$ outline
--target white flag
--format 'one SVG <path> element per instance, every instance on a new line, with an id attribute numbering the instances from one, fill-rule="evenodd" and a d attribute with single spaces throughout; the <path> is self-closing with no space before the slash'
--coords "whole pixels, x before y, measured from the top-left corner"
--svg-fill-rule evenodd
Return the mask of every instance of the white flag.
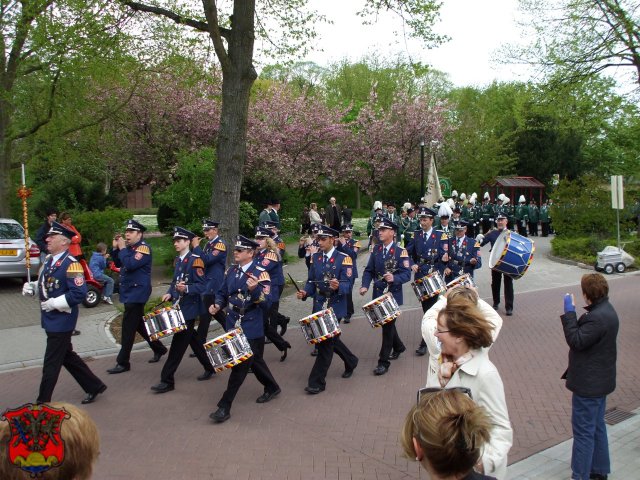
<path id="1" fill-rule="evenodd" d="M 435 163 L 435 156 L 432 152 L 425 194 L 424 199 L 426 206 L 431 207 L 438 202 L 442 195 L 438 176 Z"/>

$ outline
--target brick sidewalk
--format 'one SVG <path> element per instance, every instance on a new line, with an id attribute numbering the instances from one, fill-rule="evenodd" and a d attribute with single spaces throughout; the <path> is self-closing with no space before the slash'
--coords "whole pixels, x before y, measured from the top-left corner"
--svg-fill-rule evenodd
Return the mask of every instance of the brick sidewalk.
<path id="1" fill-rule="evenodd" d="M 293 328 L 286 337 L 294 345 L 286 362 L 278 362 L 279 354 L 272 345 L 266 346 L 266 359 L 282 389 L 282 394 L 267 405 L 257 405 L 254 400 L 262 393 L 260 384 L 250 375 L 234 403 L 231 420 L 218 426 L 207 419 L 227 384 L 228 372 L 206 382 L 194 381 L 201 370 L 196 359 L 185 358 L 176 376 L 176 391 L 157 396 L 148 390 L 151 385 L 158 382 L 161 365 L 148 365 L 149 352 L 134 353 L 131 372 L 112 377 L 103 372 L 113 365 L 113 357 L 93 359 L 89 364 L 110 387 L 95 404 L 86 407 L 98 424 L 103 444 L 94 479 L 168 478 L 301 479 L 394 479 L 419 478 L 417 464 L 402 457 L 397 439 L 404 417 L 426 375 L 426 357 L 415 357 L 412 352 L 418 340 L 420 311 L 406 311 L 398 322 L 399 332 L 409 349 L 382 378 L 372 376 L 380 343 L 380 330 L 372 330 L 361 316 L 343 327 L 343 340 L 361 360 L 352 379 L 339 378 L 344 367 L 336 356 L 327 379 L 327 391 L 314 397 L 303 392 L 313 361 L 300 333 Z M 514 317 L 508 317 L 491 355 L 504 380 L 511 419 L 514 427 L 514 445 L 510 454 L 510 464 L 570 438 L 570 397 L 560 377 L 566 366 L 567 350 L 559 319 L 564 291 L 579 294 L 579 286 L 517 294 Z M 640 276 L 611 279 L 611 299 L 621 318 L 617 391 L 609 397 L 608 408 L 617 407 L 629 410 L 640 406 L 640 381 L 636 367 L 638 358 L 637 347 L 640 331 L 638 318 Z M 1 409 L 35 400 L 40 376 L 40 369 L 26 369 L 0 374 L 2 388 Z M 78 403 L 84 394 L 66 372 L 62 374 L 53 399 L 66 399 Z"/>

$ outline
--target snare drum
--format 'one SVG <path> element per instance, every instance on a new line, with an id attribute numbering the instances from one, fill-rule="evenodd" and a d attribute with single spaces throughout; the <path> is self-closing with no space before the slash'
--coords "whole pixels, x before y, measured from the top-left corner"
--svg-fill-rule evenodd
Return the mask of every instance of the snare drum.
<path id="1" fill-rule="evenodd" d="M 361 308 L 373 328 L 376 328 L 394 320 L 401 314 L 398 304 L 392 294 L 388 293 L 378 297 L 365 305 Z"/>
<path id="2" fill-rule="evenodd" d="M 241 328 L 237 328 L 221 335 L 205 343 L 204 348 L 217 374 L 226 369 L 231 368 L 250 358 L 253 354 L 249 342 Z"/>
<path id="3" fill-rule="evenodd" d="M 304 334 L 306 341 L 310 344 L 316 344 L 324 341 L 341 333 L 338 320 L 332 308 L 316 312 L 309 316 L 303 318 L 299 320 L 302 332 Z"/>
<path id="4" fill-rule="evenodd" d="M 185 320 L 178 304 L 166 307 L 154 311 L 144 316 L 143 319 L 146 330 L 151 340 L 154 341 L 166 336 L 185 330 L 187 328 Z"/>
<path id="5" fill-rule="evenodd" d="M 490 256 L 489 265 L 491 269 L 498 271 L 515 279 L 521 278 L 526 272 L 532 261 L 535 248 L 533 241 L 516 233 L 505 229 L 498 237 L 492 248 Z"/>
<path id="6" fill-rule="evenodd" d="M 442 277 L 438 271 L 435 271 L 417 280 L 411 284 L 416 295 L 419 300 L 423 301 L 443 293 L 446 289 L 446 285 Z"/>
<path id="7" fill-rule="evenodd" d="M 473 279 L 470 274 L 462 274 L 447 284 L 446 287 L 447 290 L 458 286 L 471 287 L 476 287 L 475 283 Z"/>

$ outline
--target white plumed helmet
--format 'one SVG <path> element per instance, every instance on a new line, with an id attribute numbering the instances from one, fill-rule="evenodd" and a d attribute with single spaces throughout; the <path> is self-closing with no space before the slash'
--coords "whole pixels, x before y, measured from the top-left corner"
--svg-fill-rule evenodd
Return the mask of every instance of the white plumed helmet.
<path id="1" fill-rule="evenodd" d="M 503 204 L 505 204 L 505 205 L 509 203 L 510 202 L 510 198 L 505 196 L 503 196 Z"/>
<path id="2" fill-rule="evenodd" d="M 464 192 L 460 194 L 460 198 L 461 200 L 465 200 L 466 199 L 466 195 Z"/>
<path id="3" fill-rule="evenodd" d="M 505 197 L 506 198 L 504 193 L 500 193 L 502 194 L 499 194 L 497 198 L 502 201 L 504 202 Z"/>
<path id="4" fill-rule="evenodd" d="M 440 206 L 438 210 L 438 216 L 442 217 L 443 216 L 452 216 L 453 212 L 450 206 L 447 202 L 443 202 Z"/>
<path id="5" fill-rule="evenodd" d="M 490 195 L 488 191 L 487 190 L 484 194 L 483 198 L 486 199 L 490 199 Z"/>
<path id="6" fill-rule="evenodd" d="M 519 203 L 526 203 L 526 199 L 525 199 L 524 195 L 520 195 L 519 199 Z"/>
<path id="7" fill-rule="evenodd" d="M 458 195 L 458 192 L 455 190 L 453 190 L 452 193 L 452 197 L 456 197 L 457 199 Z"/>
<path id="8" fill-rule="evenodd" d="M 382 202 L 378 200 L 376 200 L 373 205 L 373 210 L 382 209 Z"/>

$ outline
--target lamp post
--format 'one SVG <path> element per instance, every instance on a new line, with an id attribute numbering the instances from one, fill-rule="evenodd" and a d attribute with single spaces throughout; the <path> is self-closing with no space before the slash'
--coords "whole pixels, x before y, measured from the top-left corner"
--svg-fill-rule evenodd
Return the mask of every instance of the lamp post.
<path id="1" fill-rule="evenodd" d="M 421 167 L 420 174 L 420 198 L 421 202 L 425 194 L 424 173 L 424 149 L 425 145 L 424 140 L 423 138 L 420 142 L 420 162 Z"/>

